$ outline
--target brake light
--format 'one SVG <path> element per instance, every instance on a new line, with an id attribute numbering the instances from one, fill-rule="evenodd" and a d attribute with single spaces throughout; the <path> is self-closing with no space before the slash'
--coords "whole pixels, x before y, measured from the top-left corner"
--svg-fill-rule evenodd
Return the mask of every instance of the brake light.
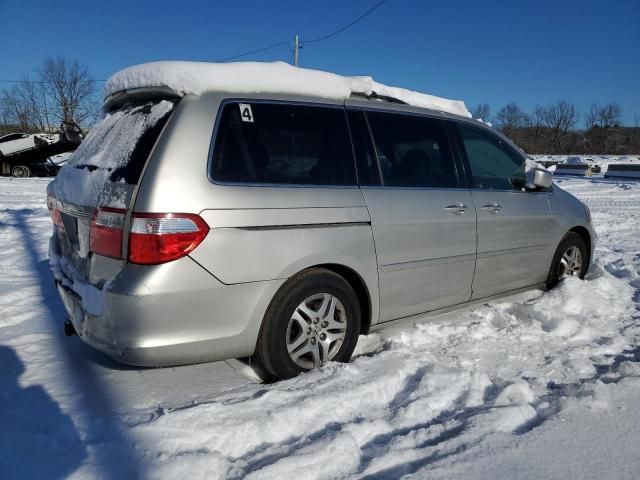
<path id="1" fill-rule="evenodd" d="M 64 229 L 64 225 L 63 223 L 62 216 L 57 199 L 53 196 L 47 196 L 47 206 L 53 223 L 59 228 Z"/>
<path id="2" fill-rule="evenodd" d="M 209 232 L 209 227 L 200 216 L 193 214 L 182 214 L 170 213 L 166 214 L 144 213 L 134 213 L 129 240 L 129 261 L 138 264 L 156 264 L 165 263 L 185 256 L 199 245 Z"/>
<path id="3" fill-rule="evenodd" d="M 100 207 L 95 213 L 92 222 L 90 233 L 90 249 L 95 253 L 105 256 L 118 259 L 122 259 L 122 248 L 123 230 L 126 210 L 103 207 Z"/>

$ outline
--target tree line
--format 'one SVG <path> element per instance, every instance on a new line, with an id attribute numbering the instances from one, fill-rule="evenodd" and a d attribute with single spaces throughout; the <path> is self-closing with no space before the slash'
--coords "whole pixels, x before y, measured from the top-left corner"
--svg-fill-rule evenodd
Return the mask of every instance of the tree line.
<path id="1" fill-rule="evenodd" d="M 0 91 L 0 134 L 11 132 L 49 132 L 57 130 L 63 121 L 73 121 L 86 128 L 96 121 L 100 113 L 100 102 L 97 96 L 96 82 L 86 66 L 76 61 L 71 61 L 63 57 L 52 57 L 44 59 L 35 76 L 24 75 L 22 79 L 11 86 Z"/>
<path id="2" fill-rule="evenodd" d="M 618 103 L 593 104 L 584 117 L 583 127 L 578 127 L 580 114 L 575 104 L 562 100 L 553 104 L 535 107 L 530 113 L 524 111 L 513 101 L 500 109 L 495 116 L 491 117 L 489 105 L 480 103 L 471 109 L 472 117 L 487 121 L 491 121 L 492 125 L 510 138 L 526 152 L 532 154 L 640 154 L 640 115 L 634 114 L 634 126 L 621 126 L 622 110 Z"/>

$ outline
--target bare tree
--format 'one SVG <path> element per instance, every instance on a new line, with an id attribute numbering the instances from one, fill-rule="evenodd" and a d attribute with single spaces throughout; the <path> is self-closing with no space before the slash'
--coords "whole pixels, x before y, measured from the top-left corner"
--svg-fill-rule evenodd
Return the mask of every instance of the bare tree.
<path id="1" fill-rule="evenodd" d="M 528 122 L 528 115 L 519 108 L 516 103 L 512 102 L 501 108 L 496 115 L 495 120 L 496 126 L 507 136 L 518 143 L 517 135 L 517 130 L 525 126 Z"/>
<path id="2" fill-rule="evenodd" d="M 615 102 L 602 105 L 593 104 L 585 120 L 585 125 L 591 138 L 598 149 L 606 153 L 619 153 L 623 147 L 621 138 L 619 133 L 614 131 L 619 127 L 622 111 L 619 105 Z"/>
<path id="3" fill-rule="evenodd" d="M 530 128 L 532 136 L 532 144 L 528 147 L 535 152 L 540 151 L 544 139 L 543 135 L 545 123 L 544 118 L 545 108 L 538 106 L 536 106 L 532 114 L 528 118 L 528 127 Z"/>
<path id="4" fill-rule="evenodd" d="M 25 75 L 22 80 L 11 88 L 2 92 L 0 98 L 0 109 L 5 124 L 16 124 L 23 130 L 43 130 L 49 127 L 49 123 L 46 114 L 46 108 L 45 95 L 42 84 L 31 81 L 29 77 Z"/>
<path id="5" fill-rule="evenodd" d="M 95 95 L 95 83 L 86 66 L 82 66 L 76 61 L 69 61 L 62 57 L 46 59 L 38 72 L 37 80 L 33 80 L 27 75 L 13 87 L 0 92 L 0 118 L 5 125 L 12 125 L 23 131 L 36 130 L 48 130 L 59 125 L 63 121 L 75 121 L 81 124 L 87 124 L 95 119 L 98 109 Z"/>
<path id="6" fill-rule="evenodd" d="M 599 108 L 597 104 L 593 103 L 591 107 L 589 113 L 586 115 L 585 120 L 585 125 L 587 129 L 590 129 L 595 128 L 598 123 L 598 112 Z"/>
<path id="7" fill-rule="evenodd" d="M 40 70 L 40 78 L 44 83 L 47 94 L 54 102 L 54 108 L 51 112 L 61 121 L 74 121 L 81 123 L 93 114 L 92 97 L 95 91 L 95 79 L 90 75 L 86 66 L 80 65 L 78 61 L 69 61 L 62 57 L 55 58 L 47 58 Z"/>
<path id="8" fill-rule="evenodd" d="M 568 137 L 568 132 L 575 126 L 579 119 L 579 115 L 574 104 L 562 100 L 554 104 L 549 106 L 544 109 L 544 122 L 551 132 L 553 145 L 558 145 L 560 153 L 565 153 L 566 141 Z"/>
<path id="9" fill-rule="evenodd" d="M 620 106 L 616 103 L 610 103 L 598 108 L 597 113 L 598 114 L 597 118 L 601 128 L 609 128 L 614 127 L 619 125 L 622 113 Z"/>
<path id="10" fill-rule="evenodd" d="M 478 104 L 471 109 L 471 114 L 474 119 L 480 119 L 484 121 L 489 121 L 490 117 L 490 108 L 488 104 L 482 103 L 483 104 Z"/>

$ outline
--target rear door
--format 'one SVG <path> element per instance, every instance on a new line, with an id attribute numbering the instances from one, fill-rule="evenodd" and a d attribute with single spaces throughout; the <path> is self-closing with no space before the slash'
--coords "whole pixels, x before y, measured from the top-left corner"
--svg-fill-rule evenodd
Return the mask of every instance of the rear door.
<path id="1" fill-rule="evenodd" d="M 472 196 L 476 206 L 478 238 L 477 260 L 473 284 L 473 299 L 480 298 L 544 282 L 548 269 L 547 255 L 551 222 L 550 208 L 546 192 L 527 191 L 523 188 L 525 183 L 525 158 L 499 136 L 485 128 L 458 122 L 457 127 L 459 143 L 468 170 Z"/>
<path id="2" fill-rule="evenodd" d="M 359 148 L 358 132 L 364 130 L 357 111 L 350 111 L 350 119 L 358 156 L 359 180 L 371 217 L 379 268 L 381 321 L 386 321 L 468 301 L 470 297 L 476 250 L 476 216 L 471 193 L 460 183 L 459 166 L 455 162 L 443 122 L 439 119 L 416 115 L 378 111 L 366 111 L 366 118 L 376 148 L 367 154 L 366 149 Z M 380 167 L 378 172 L 363 174 L 372 163 Z M 370 155 L 374 160 L 362 160 L 363 155 Z"/>

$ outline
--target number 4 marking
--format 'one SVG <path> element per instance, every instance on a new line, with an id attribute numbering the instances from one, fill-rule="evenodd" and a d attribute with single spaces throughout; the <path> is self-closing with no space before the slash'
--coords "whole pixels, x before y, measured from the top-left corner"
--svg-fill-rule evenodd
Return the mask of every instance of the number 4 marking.
<path id="1" fill-rule="evenodd" d="M 248 122 L 253 123 L 254 121 L 251 106 L 250 104 L 246 104 L 240 103 L 239 105 L 241 117 L 242 122 Z"/>

